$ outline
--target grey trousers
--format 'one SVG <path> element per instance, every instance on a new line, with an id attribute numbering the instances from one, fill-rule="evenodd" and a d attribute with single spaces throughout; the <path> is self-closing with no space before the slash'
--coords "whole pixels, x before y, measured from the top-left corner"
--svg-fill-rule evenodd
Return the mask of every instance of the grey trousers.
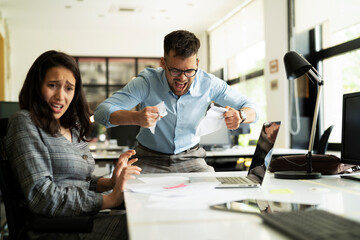
<path id="1" fill-rule="evenodd" d="M 151 150 L 139 144 L 135 149 L 137 154 L 133 157 L 139 160 L 134 164 L 142 168 L 142 173 L 166 173 L 193 172 L 214 172 L 214 168 L 210 166 L 205 162 L 206 152 L 203 148 L 198 146 L 192 149 L 174 155 L 166 154 Z"/>

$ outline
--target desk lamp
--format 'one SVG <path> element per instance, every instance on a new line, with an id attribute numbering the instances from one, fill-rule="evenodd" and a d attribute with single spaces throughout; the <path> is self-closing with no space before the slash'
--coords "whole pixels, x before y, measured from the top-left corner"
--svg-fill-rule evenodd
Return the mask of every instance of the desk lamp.
<path id="1" fill-rule="evenodd" d="M 275 178 L 284 179 L 316 179 L 321 178 L 321 173 L 316 172 L 312 172 L 312 154 L 313 148 L 316 129 L 317 118 L 318 116 L 321 91 L 323 85 L 323 81 L 320 75 L 316 70 L 304 57 L 293 51 L 287 52 L 284 57 L 284 63 L 288 80 L 293 80 L 305 74 L 307 74 L 310 80 L 315 80 L 318 86 L 318 89 L 314 113 L 309 144 L 308 149 L 308 153 L 303 157 L 306 159 L 307 167 L 307 171 L 287 171 L 275 172 Z"/>

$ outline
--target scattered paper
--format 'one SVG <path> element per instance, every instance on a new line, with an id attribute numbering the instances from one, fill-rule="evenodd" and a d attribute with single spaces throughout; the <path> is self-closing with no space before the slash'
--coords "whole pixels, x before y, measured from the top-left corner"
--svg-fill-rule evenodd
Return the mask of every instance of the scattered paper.
<path id="1" fill-rule="evenodd" d="M 273 189 L 269 191 L 271 194 L 293 194 L 294 192 L 290 189 L 284 188 L 286 189 Z"/>
<path id="2" fill-rule="evenodd" d="M 186 187 L 188 186 L 184 184 L 181 184 L 177 185 L 168 187 L 164 187 L 164 189 L 172 189 L 184 187 Z"/>
<path id="3" fill-rule="evenodd" d="M 164 118 L 167 114 L 166 107 L 163 101 L 161 102 L 155 106 L 158 107 L 159 111 L 159 115 L 157 120 L 154 125 L 149 127 L 150 130 L 153 135 L 155 133 L 155 129 L 157 121 L 160 121 L 163 116 Z"/>
<path id="4" fill-rule="evenodd" d="M 166 176 L 162 177 L 139 177 L 138 179 L 145 183 L 139 183 L 127 184 L 127 188 L 125 191 L 137 193 L 148 194 L 149 196 L 149 207 L 163 209 L 208 209 L 210 205 L 229 201 L 233 201 L 247 198 L 243 191 L 228 191 L 225 189 L 215 189 L 215 186 L 219 183 L 209 182 L 195 182 L 197 183 L 190 182 L 188 177 L 176 176 Z"/>
<path id="5" fill-rule="evenodd" d="M 189 178 L 188 177 L 178 176 L 165 176 L 163 177 L 139 177 L 138 179 L 141 181 L 145 183 L 158 184 L 162 184 L 166 183 L 172 185 L 184 183 L 184 182 L 189 180 Z"/>
<path id="6" fill-rule="evenodd" d="M 203 136 L 211 133 L 216 131 L 220 129 L 222 124 L 222 121 L 224 121 L 224 113 L 228 111 L 229 110 L 222 107 L 213 106 L 215 105 L 212 103 L 210 108 L 207 112 L 205 117 L 201 120 L 197 128 L 196 132 L 196 136 Z"/>

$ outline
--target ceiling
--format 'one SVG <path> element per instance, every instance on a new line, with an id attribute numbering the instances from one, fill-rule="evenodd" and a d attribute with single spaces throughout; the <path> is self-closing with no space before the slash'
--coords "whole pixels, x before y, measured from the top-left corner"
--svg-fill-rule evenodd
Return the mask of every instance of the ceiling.
<path id="1" fill-rule="evenodd" d="M 68 28 L 74 29 L 79 28 L 103 29 L 104 28 L 122 32 L 147 31 L 152 30 L 157 34 L 161 28 L 162 32 L 168 32 L 169 30 L 186 29 L 195 33 L 202 33 L 219 21 L 226 15 L 237 9 L 248 0 L 138 0 L 30 0 L 0 0 L 0 17 L 5 18 L 11 32 L 11 28 L 37 28 L 46 29 L 51 28 L 52 30 Z"/>

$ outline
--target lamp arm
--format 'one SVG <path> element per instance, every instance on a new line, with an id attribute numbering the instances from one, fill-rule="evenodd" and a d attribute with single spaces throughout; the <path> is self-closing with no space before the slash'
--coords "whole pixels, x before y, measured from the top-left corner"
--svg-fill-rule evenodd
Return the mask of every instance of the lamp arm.
<path id="1" fill-rule="evenodd" d="M 312 125 L 310 139 L 308 149 L 308 154 L 306 155 L 307 161 L 307 172 L 310 173 L 312 172 L 312 161 L 311 159 L 314 142 L 315 137 L 316 127 L 318 117 L 320 102 L 321 97 L 322 93 L 323 80 L 317 76 L 315 77 L 314 77 L 318 83 L 318 88 L 316 102 L 314 112 Z M 309 72 L 312 76 L 315 75 L 311 70 Z"/>
<path id="2" fill-rule="evenodd" d="M 307 72 L 311 75 L 312 78 L 316 80 L 318 85 L 323 85 L 323 80 L 321 76 L 318 72 L 314 67 L 310 67 L 312 68 Z"/>
<path id="3" fill-rule="evenodd" d="M 316 129 L 316 125 L 318 116 L 320 101 L 321 94 L 322 90 L 322 85 L 319 85 L 316 101 L 313 118 L 311 133 L 309 145 L 308 151 L 312 153 L 314 141 Z"/>

